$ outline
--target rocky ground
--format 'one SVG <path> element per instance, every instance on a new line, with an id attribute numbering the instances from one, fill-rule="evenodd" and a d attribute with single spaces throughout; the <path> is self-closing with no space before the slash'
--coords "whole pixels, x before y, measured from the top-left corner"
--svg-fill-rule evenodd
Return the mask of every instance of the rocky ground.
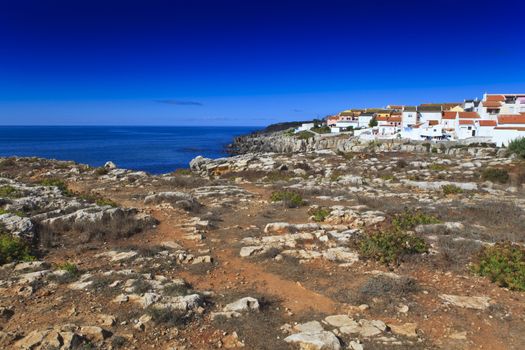
<path id="1" fill-rule="evenodd" d="M 23 261 L 3 258 L 0 274 L 0 347 L 18 349 L 214 349 L 218 348 L 285 349 L 525 349 L 525 292 L 499 284 L 474 272 L 481 251 L 503 240 L 523 245 L 525 222 L 525 163 L 493 150 L 457 153 L 380 151 L 373 147 L 345 153 L 325 150 L 291 154 L 254 153 L 216 160 L 197 157 L 188 169 L 160 176 L 120 169 L 109 163 L 106 168 L 93 168 L 75 163 L 32 158 L 5 158 L 0 161 L 0 219 L 2 234 L 30 247 Z M 404 250 L 391 256 L 364 249 L 370 238 L 382 232 L 394 232 Z M 486 169 L 501 169 L 497 176 Z"/>

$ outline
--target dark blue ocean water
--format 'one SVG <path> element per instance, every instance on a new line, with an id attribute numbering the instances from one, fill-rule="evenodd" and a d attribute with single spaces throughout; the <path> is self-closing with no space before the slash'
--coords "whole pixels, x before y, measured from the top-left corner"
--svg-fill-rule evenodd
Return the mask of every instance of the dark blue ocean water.
<path id="1" fill-rule="evenodd" d="M 178 168 L 188 167 L 189 161 L 197 155 L 214 158 L 226 156 L 225 146 L 230 143 L 234 137 L 254 131 L 255 127 L 196 127 L 100 126 L 0 126 L 0 156 L 34 156 L 64 160 L 72 160 L 94 166 L 100 166 L 110 160 L 122 168 L 141 170 L 156 174 L 170 172 Z"/>

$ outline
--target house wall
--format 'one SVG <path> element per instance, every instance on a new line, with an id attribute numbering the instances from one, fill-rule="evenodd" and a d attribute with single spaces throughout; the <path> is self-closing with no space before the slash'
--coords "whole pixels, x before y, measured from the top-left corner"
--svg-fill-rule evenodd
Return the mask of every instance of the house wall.
<path id="1" fill-rule="evenodd" d="M 476 136 L 480 136 L 492 137 L 494 128 L 493 126 L 478 126 Z"/>
<path id="2" fill-rule="evenodd" d="M 431 120 L 435 120 L 440 121 L 441 119 L 441 112 L 420 112 L 420 122 L 427 122 Z"/>
<path id="3" fill-rule="evenodd" d="M 371 121 L 373 117 L 369 116 L 359 116 L 358 119 L 358 127 L 368 127 L 370 122 Z"/>
<path id="4" fill-rule="evenodd" d="M 499 147 L 503 146 L 507 146 L 509 143 L 511 141 L 518 138 L 525 137 L 525 131 L 511 130 L 493 129 L 492 141 Z"/>
<path id="5" fill-rule="evenodd" d="M 402 123 L 403 127 L 407 127 L 409 125 L 413 125 L 417 124 L 417 112 L 413 111 L 404 111 L 402 114 Z"/>

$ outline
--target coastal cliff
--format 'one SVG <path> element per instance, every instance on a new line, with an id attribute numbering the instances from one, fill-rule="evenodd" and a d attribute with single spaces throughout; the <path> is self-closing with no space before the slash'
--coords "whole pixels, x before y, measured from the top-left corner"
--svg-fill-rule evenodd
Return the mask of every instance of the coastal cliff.
<path id="1" fill-rule="evenodd" d="M 254 134 L 237 137 L 229 147 L 231 154 L 262 153 L 266 152 L 283 153 L 312 152 L 317 151 L 328 150 L 345 153 L 354 152 L 365 152 L 369 151 L 378 152 L 401 152 L 434 153 L 453 155 L 469 154 L 475 156 L 502 156 L 506 153 L 505 149 L 497 148 L 493 145 L 489 144 L 450 142 L 435 144 L 423 141 L 392 140 L 370 141 L 361 140 L 356 137 L 345 135 L 318 135 L 308 138 L 302 138 L 283 132 L 278 132 L 267 134 Z"/>

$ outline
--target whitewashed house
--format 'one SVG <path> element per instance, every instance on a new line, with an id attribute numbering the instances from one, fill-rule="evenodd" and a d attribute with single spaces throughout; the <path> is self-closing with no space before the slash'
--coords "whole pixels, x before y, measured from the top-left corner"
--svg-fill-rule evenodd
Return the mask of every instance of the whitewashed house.
<path id="1" fill-rule="evenodd" d="M 441 121 L 442 111 L 442 106 L 440 105 L 420 105 L 417 109 L 419 117 L 419 121 L 422 123 L 428 122 L 432 120 L 437 121 Z"/>
<path id="2" fill-rule="evenodd" d="M 361 128 L 368 128 L 371 120 L 373 119 L 374 115 L 374 113 L 372 112 L 362 112 L 358 117 L 358 127 Z"/>
<path id="3" fill-rule="evenodd" d="M 415 125 L 418 124 L 418 118 L 417 107 L 413 106 L 405 106 L 402 112 L 402 126 L 403 128 L 407 128 Z"/>
<path id="4" fill-rule="evenodd" d="M 478 122 L 480 119 L 480 115 L 475 112 L 457 112 L 457 117 L 455 121 L 455 133 L 457 139 L 464 139 L 478 136 Z"/>
<path id="5" fill-rule="evenodd" d="M 393 135 L 400 132 L 401 130 L 402 119 L 401 114 L 393 114 L 389 116 L 378 116 L 376 119 L 378 123 L 378 135 L 383 136 L 388 136 Z"/>
<path id="6" fill-rule="evenodd" d="M 297 133 L 303 131 L 308 131 L 315 127 L 315 124 L 313 123 L 303 123 L 303 124 L 295 129 L 295 133 Z"/>
<path id="7" fill-rule="evenodd" d="M 525 113 L 521 113 L 516 115 L 502 115 L 498 116 L 497 125 L 493 130 L 493 134 L 492 138 L 493 142 L 495 142 L 497 146 L 507 146 L 509 142 L 513 140 L 518 138 L 525 137 Z"/>

